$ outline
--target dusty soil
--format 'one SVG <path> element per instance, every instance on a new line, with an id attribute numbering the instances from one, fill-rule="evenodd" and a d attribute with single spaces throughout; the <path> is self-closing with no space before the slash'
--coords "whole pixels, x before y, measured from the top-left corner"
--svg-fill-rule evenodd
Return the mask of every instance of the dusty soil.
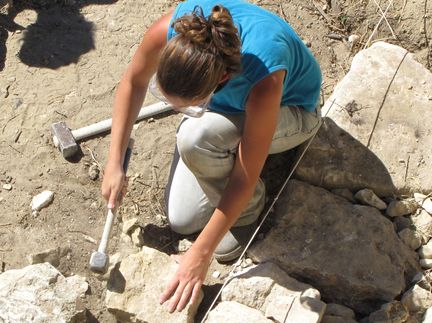
<path id="1" fill-rule="evenodd" d="M 115 90 L 121 76 L 148 26 L 177 2 L 168 0 L 135 2 L 123 0 L 69 0 L 15 1 L 13 5 L 0 8 L 0 185 L 11 184 L 12 190 L 0 189 L 0 271 L 28 265 L 27 255 L 57 246 L 67 249 L 58 268 L 65 275 L 78 274 L 87 277 L 91 288 L 86 298 L 89 322 L 116 322 L 104 307 L 105 283 L 98 280 L 89 270 L 87 265 L 90 255 L 97 246 L 84 237 L 100 238 L 105 219 L 105 203 L 100 194 L 101 175 L 96 181 L 89 178 L 89 167 L 95 165 L 103 172 L 110 138 L 109 134 L 86 140 L 81 143 L 81 152 L 71 160 L 65 160 L 52 144 L 49 125 L 64 120 L 70 128 L 75 129 L 110 117 Z M 330 95 L 334 87 L 349 69 L 351 59 L 357 51 L 377 40 L 385 40 L 402 46 L 414 52 L 420 62 L 431 69 L 432 1 L 423 0 L 401 1 L 333 0 L 329 2 L 292 0 L 293 1 L 259 0 L 255 2 L 286 19 L 310 46 L 321 65 L 324 78 L 323 89 L 323 101 Z M 136 142 L 129 169 L 130 181 L 129 191 L 119 212 L 119 219 L 113 231 L 109 250 L 114 253 L 119 245 L 120 219 L 137 217 L 144 228 L 146 244 L 172 254 L 180 237 L 171 233 L 166 223 L 163 208 L 163 195 L 173 151 L 175 130 L 180 118 L 177 114 L 167 113 L 150 120 L 140 122 L 132 132 Z M 285 164 L 293 154 L 284 154 L 271 159 L 266 167 L 265 176 L 272 198 L 287 171 Z M 207 294 L 214 294 L 230 267 L 212 263 L 206 287 Z M 34 215 L 30 208 L 31 197 L 44 190 L 52 190 L 55 194 L 53 204 Z M 346 39 L 353 34 L 359 35 L 359 42 L 352 46 Z M 211 299 L 206 298 L 199 312 L 204 313 Z M 373 32 L 382 16 L 378 8 L 387 13 L 377 30 Z M 211 273 L 216 270 L 222 273 L 219 279 L 212 278 Z M 154 102 L 150 95 L 146 100 L 146 104 Z M 272 225 L 270 220 L 264 230 Z"/>

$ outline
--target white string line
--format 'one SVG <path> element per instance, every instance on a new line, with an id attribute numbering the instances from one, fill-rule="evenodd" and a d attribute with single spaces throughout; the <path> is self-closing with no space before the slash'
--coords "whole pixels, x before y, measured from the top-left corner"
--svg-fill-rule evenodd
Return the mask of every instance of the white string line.
<path id="1" fill-rule="evenodd" d="M 391 0 L 388 5 L 386 9 L 381 17 L 381 18 L 375 27 L 367 42 L 365 44 L 363 48 L 364 49 L 368 46 L 371 40 L 375 34 L 379 27 L 382 21 L 385 17 L 387 13 L 388 10 L 393 3 L 393 0 Z"/>
<path id="2" fill-rule="evenodd" d="M 300 156 L 297 160 L 290 173 L 270 206 L 257 227 L 243 251 L 234 265 L 224 283 L 215 297 L 202 320 L 202 322 L 206 319 L 209 313 L 217 301 L 223 290 L 226 286 L 229 281 L 235 276 L 234 271 L 239 267 L 244 256 L 247 250 L 263 224 L 267 217 L 273 209 L 275 204 L 279 198 L 294 172 L 305 154 L 316 135 L 320 129 L 324 121 L 322 120 L 321 124 L 318 129 L 314 134 L 309 140 L 305 148 Z M 330 111 L 333 106 L 335 99 L 333 99 L 331 105 L 322 119 L 325 118 Z"/>
<path id="3" fill-rule="evenodd" d="M 386 22 L 391 32 L 394 39 L 397 39 L 397 37 L 394 32 L 394 31 L 391 26 L 386 17 L 384 12 L 383 12 L 381 7 L 376 0 L 374 0 L 374 1 L 380 12 L 382 16 Z"/>

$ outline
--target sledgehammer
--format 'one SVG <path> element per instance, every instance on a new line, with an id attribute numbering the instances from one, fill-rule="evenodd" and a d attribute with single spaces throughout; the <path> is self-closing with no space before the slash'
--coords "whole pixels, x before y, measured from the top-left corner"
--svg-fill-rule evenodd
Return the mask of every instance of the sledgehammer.
<path id="1" fill-rule="evenodd" d="M 102 133 L 111 129 L 112 123 L 112 119 L 107 119 L 91 125 L 71 131 L 64 122 L 53 123 L 51 126 L 51 130 L 53 137 L 53 142 L 55 146 L 59 148 L 65 158 L 73 156 L 78 150 L 78 146 L 77 141 Z M 142 107 L 137 117 L 137 121 L 157 114 L 171 110 L 171 106 L 163 102 L 159 102 L 148 106 Z"/>
<path id="2" fill-rule="evenodd" d="M 99 272 L 103 273 L 106 269 L 108 264 L 108 257 L 105 252 L 107 248 L 110 234 L 114 218 L 114 214 L 115 210 L 109 209 L 108 210 L 107 216 L 101 240 L 99 246 L 98 250 L 93 252 L 90 259 L 89 265 L 91 270 L 95 272 Z M 130 139 L 125 155 L 123 166 L 124 171 L 126 174 L 133 147 L 133 139 Z"/>

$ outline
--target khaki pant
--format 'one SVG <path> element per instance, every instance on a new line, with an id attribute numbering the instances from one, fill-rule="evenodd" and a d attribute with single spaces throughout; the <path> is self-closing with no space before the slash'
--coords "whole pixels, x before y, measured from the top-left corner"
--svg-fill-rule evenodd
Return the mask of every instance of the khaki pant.
<path id="1" fill-rule="evenodd" d="M 206 112 L 201 118 L 192 118 L 184 117 L 178 129 L 176 150 L 165 195 L 168 219 L 172 229 L 181 234 L 189 234 L 199 231 L 206 225 L 219 202 L 234 164 L 237 150 L 243 130 L 245 115 L 228 115 L 212 112 Z M 319 128 L 321 121 L 321 116 L 319 111 L 311 113 L 298 106 L 281 107 L 278 123 L 270 149 L 269 154 L 279 153 L 293 148 L 310 138 Z M 252 198 L 234 226 L 241 226 L 253 223 L 262 211 L 265 201 L 265 190 L 264 183 L 259 180 Z"/>

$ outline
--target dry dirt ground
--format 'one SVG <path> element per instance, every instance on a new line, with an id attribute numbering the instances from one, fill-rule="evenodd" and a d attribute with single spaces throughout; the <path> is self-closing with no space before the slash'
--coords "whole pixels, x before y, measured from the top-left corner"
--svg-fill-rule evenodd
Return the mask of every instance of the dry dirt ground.
<path id="1" fill-rule="evenodd" d="M 27 255 L 53 247 L 62 247 L 68 249 L 61 260 L 59 270 L 65 275 L 78 274 L 87 277 L 91 288 L 86 298 L 89 322 L 116 322 L 104 307 L 105 283 L 98 280 L 89 270 L 87 265 L 91 253 L 96 247 L 86 236 L 99 240 L 105 219 L 105 203 L 100 194 L 101 175 L 96 181 L 89 178 L 89 168 L 93 165 L 103 171 L 110 139 L 109 134 L 84 141 L 81 145 L 81 151 L 73 160 L 65 160 L 52 144 L 49 126 L 54 122 L 65 121 L 72 130 L 110 117 L 115 90 L 121 76 L 147 28 L 166 10 L 175 5 L 176 1 L 76 0 L 14 0 L 13 5 L 0 8 L 0 150 L 0 272 L 28 265 Z M 323 100 L 330 95 L 335 85 L 347 72 L 354 53 L 375 41 L 383 40 L 400 45 L 415 53 L 418 61 L 431 68 L 432 0 L 331 0 L 293 0 L 289 1 L 259 0 L 256 3 L 286 19 L 310 46 L 321 65 L 324 78 L 323 89 Z M 171 233 L 165 221 L 163 207 L 163 194 L 173 150 L 175 130 L 180 118 L 178 114 L 166 113 L 148 121 L 142 121 L 132 132 L 136 142 L 129 169 L 131 178 L 129 192 L 119 212 L 121 219 L 137 217 L 143 226 L 146 244 L 169 253 L 174 252 L 178 237 Z M 55 194 L 53 204 L 33 215 L 29 205 L 32 197 L 43 190 L 52 190 Z M 280 183 L 275 179 L 284 177 L 277 172 L 287 170 L 277 158 L 267 165 L 267 179 L 272 195 Z M 225 274 L 230 268 L 213 263 L 209 273 L 207 294 L 213 294 L 222 280 L 210 277 L 215 269 Z M 115 252 L 119 244 L 119 224 L 113 230 L 109 251 Z M 359 41 L 353 46 L 347 41 L 348 35 L 359 35 Z M 208 297 L 199 310 L 204 313 L 210 301 Z M 4 184 L 11 184 L 12 190 L 1 189 Z M 152 102 L 149 96 L 145 104 Z"/>

